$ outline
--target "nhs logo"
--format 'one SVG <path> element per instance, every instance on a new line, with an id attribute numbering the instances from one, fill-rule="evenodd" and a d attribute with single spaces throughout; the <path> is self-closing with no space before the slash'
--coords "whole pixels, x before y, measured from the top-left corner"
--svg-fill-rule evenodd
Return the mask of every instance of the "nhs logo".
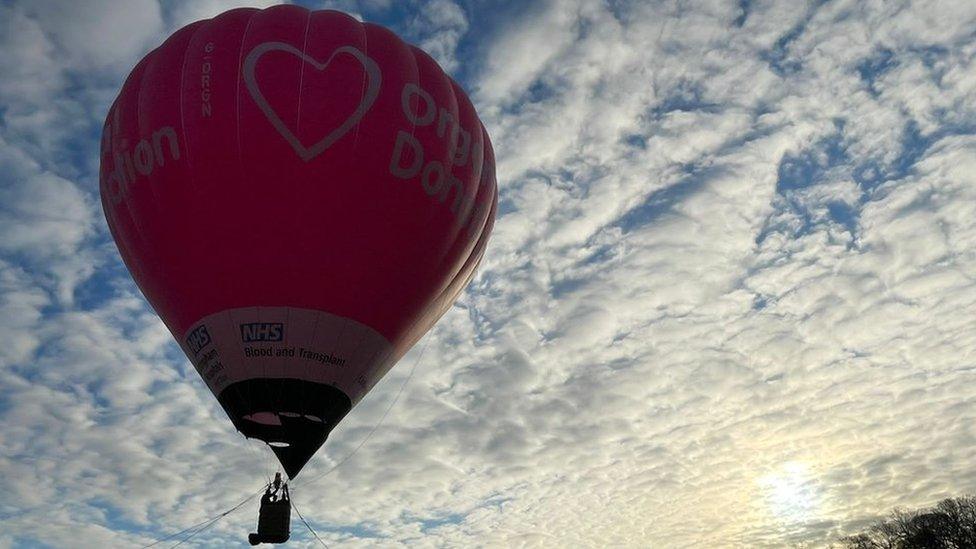
<path id="1" fill-rule="evenodd" d="M 282 341 L 284 328 L 282 323 L 249 323 L 240 325 L 242 338 L 242 342 L 277 341 Z"/>
<path id="2" fill-rule="evenodd" d="M 190 332 L 186 339 L 186 344 L 195 356 L 198 352 L 211 343 L 211 338 L 204 324 L 202 324 Z"/>

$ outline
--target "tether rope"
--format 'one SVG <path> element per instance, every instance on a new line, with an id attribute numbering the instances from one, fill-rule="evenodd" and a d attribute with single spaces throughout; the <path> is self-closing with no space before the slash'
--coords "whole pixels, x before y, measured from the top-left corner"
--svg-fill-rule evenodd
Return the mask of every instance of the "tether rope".
<path id="1" fill-rule="evenodd" d="M 321 480 L 339 468 L 356 454 L 368 441 L 383 423 L 396 404 L 415 373 L 430 343 L 430 338 L 428 337 L 407 376 L 401 385 L 393 399 L 377 422 L 355 448 L 332 467 L 323 473 L 303 483 L 298 487 L 305 487 Z M 173 545 L 171 549 L 179 546 L 211 527 L 221 519 L 235 511 L 266 489 L 264 485 L 259 490 L 231 508 L 215 516 L 151 543 L 142 547 L 142 549 L 147 549 L 191 531 L 190 535 Z M 292 506 L 304 524 L 321 544 L 328 547 L 315 532 L 292 501 Z"/>
<path id="2" fill-rule="evenodd" d="M 147 549 L 156 545 L 192 531 L 190 535 L 172 547 L 181 545 L 196 535 L 207 529 L 222 518 L 235 511 L 266 489 L 264 485 L 258 491 L 250 495 L 241 502 L 222 513 L 170 535 L 142 547 L 142 549 Z"/>
<path id="3" fill-rule="evenodd" d="M 301 487 L 307 486 L 319 481 L 335 471 L 355 455 L 366 443 L 378 429 L 382 424 L 401 396 L 405 388 L 412 378 L 430 343 L 429 336 L 421 349 L 421 351 L 404 381 L 401 385 L 396 395 L 379 420 L 372 428 L 358 445 L 347 455 L 325 472 L 301 484 Z"/>
<path id="4" fill-rule="evenodd" d="M 317 541 L 324 547 L 328 549 L 328 545 L 321 539 L 309 523 L 304 518 L 299 510 L 295 504 L 293 499 L 289 498 L 292 507 L 296 512 L 301 520 Z"/>

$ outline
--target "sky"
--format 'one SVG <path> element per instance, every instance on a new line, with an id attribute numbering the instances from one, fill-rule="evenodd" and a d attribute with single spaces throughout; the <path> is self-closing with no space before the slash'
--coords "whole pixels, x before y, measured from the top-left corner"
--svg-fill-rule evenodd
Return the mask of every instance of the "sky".
<path id="1" fill-rule="evenodd" d="M 304 2 L 310 8 L 334 8 L 386 26 L 427 51 L 468 91 L 496 147 L 499 213 L 480 271 L 452 309 L 344 421 L 302 474 L 308 480 L 343 465 L 314 483 L 292 483 L 296 505 L 329 547 L 820 547 L 858 530 L 897 506 L 915 508 L 976 490 L 976 3 L 966 0 L 436 1 Z M 268 449 L 240 436 L 124 269 L 97 199 L 98 140 L 106 111 L 131 67 L 174 30 L 237 5 L 225 0 L 0 1 L 0 397 L 0 547 L 140 547 L 223 512 L 257 490 L 273 466 Z M 256 523 L 254 499 L 184 546 L 237 547 Z M 321 546 L 296 519 L 292 546 Z"/>

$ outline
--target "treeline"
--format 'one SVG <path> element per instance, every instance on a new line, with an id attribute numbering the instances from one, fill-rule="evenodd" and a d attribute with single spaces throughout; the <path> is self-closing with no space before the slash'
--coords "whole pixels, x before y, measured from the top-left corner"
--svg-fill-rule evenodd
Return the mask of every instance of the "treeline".
<path id="1" fill-rule="evenodd" d="M 877 521 L 861 533 L 843 538 L 840 547 L 847 549 L 976 549 L 976 497 L 972 496 L 943 499 L 935 507 L 918 510 L 895 509 L 887 518 Z"/>

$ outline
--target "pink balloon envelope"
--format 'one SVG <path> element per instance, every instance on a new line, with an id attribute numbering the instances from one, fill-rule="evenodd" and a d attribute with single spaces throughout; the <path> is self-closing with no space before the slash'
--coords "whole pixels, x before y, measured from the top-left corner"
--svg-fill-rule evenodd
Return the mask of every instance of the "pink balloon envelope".
<path id="1" fill-rule="evenodd" d="M 186 26 L 145 57 L 130 73 L 106 118 L 102 140 L 100 186 L 102 204 L 111 231 L 128 270 L 241 433 L 269 443 L 289 476 L 294 478 L 340 421 L 451 305 L 475 272 L 489 238 L 497 205 L 494 159 L 489 138 L 466 94 L 429 56 L 378 25 L 359 22 L 339 12 L 280 6 L 265 10 L 238 9 Z"/>

